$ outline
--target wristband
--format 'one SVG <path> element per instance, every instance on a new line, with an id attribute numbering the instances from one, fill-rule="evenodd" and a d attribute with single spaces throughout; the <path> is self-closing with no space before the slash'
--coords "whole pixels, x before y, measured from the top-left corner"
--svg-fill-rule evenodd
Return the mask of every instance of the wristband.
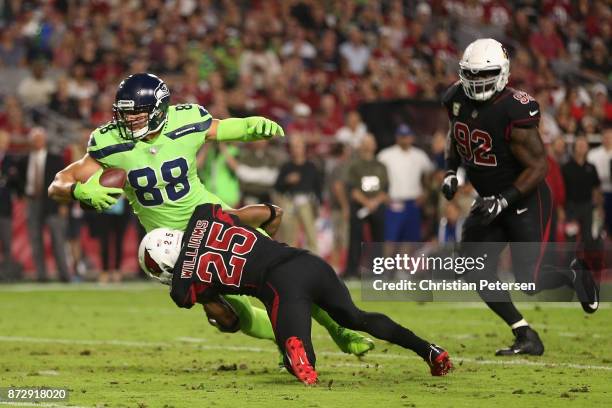
<path id="1" fill-rule="evenodd" d="M 264 205 L 266 205 L 270 211 L 270 217 L 264 222 L 260 225 L 260 228 L 264 228 L 270 224 L 276 217 L 276 211 L 275 206 L 269 203 L 264 203 Z"/>
<path id="2" fill-rule="evenodd" d="M 522 196 L 521 192 L 514 186 L 511 186 L 505 190 L 500 194 L 501 198 L 506 201 L 507 205 L 508 206 L 512 205 L 518 201 Z"/>

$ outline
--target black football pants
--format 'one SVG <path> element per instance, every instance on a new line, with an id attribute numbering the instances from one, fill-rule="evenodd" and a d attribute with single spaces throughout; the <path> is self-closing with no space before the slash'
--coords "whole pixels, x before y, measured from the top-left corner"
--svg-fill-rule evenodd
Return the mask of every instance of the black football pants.
<path id="1" fill-rule="evenodd" d="M 543 182 L 530 194 L 524 197 L 520 201 L 504 210 L 490 225 L 484 225 L 480 214 L 472 212 L 465 221 L 462 232 L 461 256 L 479 257 L 486 253 L 485 269 L 479 271 L 475 270 L 468 273 L 465 278 L 470 282 L 478 282 L 482 280 L 497 280 L 497 270 L 500 253 L 509 245 L 511 253 L 513 273 L 517 282 L 536 284 L 536 291 L 526 293 L 532 294 L 544 289 L 550 289 L 571 284 L 569 266 L 560 268 L 551 267 L 547 257 L 555 255 L 546 246 L 551 230 L 552 201 L 549 187 Z M 510 325 L 523 318 L 511 304 L 510 292 L 505 291 L 479 290 L 479 294 L 489 307 L 504 319 Z"/>
<path id="2" fill-rule="evenodd" d="M 266 305 L 279 348 L 285 353 L 285 342 L 290 337 L 295 336 L 302 340 L 310 362 L 314 367 L 316 359 L 311 340 L 311 308 L 314 303 L 322 308 L 340 325 L 349 329 L 364 331 L 375 337 L 410 349 L 425 358 L 429 350 L 429 343 L 417 336 L 409 330 L 399 325 L 383 314 L 366 312 L 356 307 L 345 284 L 338 277 L 331 266 L 318 257 L 307 252 L 275 267 L 268 273 L 266 281 L 257 297 Z M 285 354 L 285 365 L 290 368 Z"/>

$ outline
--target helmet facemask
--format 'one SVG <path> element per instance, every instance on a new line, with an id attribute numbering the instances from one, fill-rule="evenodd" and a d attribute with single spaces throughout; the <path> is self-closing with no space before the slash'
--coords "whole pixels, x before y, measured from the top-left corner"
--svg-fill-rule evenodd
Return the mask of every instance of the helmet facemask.
<path id="1" fill-rule="evenodd" d="M 115 123 L 122 138 L 133 141 L 142 139 L 148 135 L 159 131 L 166 122 L 167 116 L 168 103 L 161 100 L 157 101 L 156 105 L 150 105 L 140 106 L 135 108 L 132 100 L 119 100 L 113 107 L 113 114 Z M 148 117 L 147 123 L 141 129 L 134 129 L 132 123 L 128 119 L 128 115 L 136 115 L 140 113 L 147 113 Z"/>
<path id="2" fill-rule="evenodd" d="M 133 141 L 139 140 L 149 135 L 160 131 L 167 121 L 167 115 L 170 99 L 170 92 L 166 84 L 154 75 L 148 74 L 138 74 L 129 77 L 121 83 L 113 107 L 113 114 L 116 125 L 122 138 Z M 136 115 L 140 113 L 147 113 L 147 122 L 142 128 L 134 129 L 134 121 L 128 121 L 128 115 Z"/>
<path id="3" fill-rule="evenodd" d="M 477 70 L 466 68 L 462 66 L 459 71 L 459 77 L 463 87 L 464 91 L 469 98 L 476 100 L 483 101 L 489 99 L 497 92 L 503 90 L 507 82 L 507 78 L 504 82 L 501 67 L 496 68 L 492 67 L 488 67 L 487 69 Z"/>

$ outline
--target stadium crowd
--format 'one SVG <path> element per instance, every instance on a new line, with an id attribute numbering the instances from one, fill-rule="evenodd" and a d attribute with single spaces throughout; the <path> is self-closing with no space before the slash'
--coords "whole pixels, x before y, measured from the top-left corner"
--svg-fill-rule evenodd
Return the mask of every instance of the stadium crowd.
<path id="1" fill-rule="evenodd" d="M 356 275 L 360 240 L 459 240 L 461 222 L 471 203 L 473 192 L 467 184 L 450 205 L 440 200 L 439 185 L 444 173 L 443 154 L 447 123 L 433 124 L 435 132 L 419 135 L 408 119 L 394 127 L 396 144 L 378 149 L 382 135 L 369 132 L 361 110 L 363 104 L 395 99 L 418 105 L 419 101 L 438 101 L 444 89 L 457 80 L 457 62 L 465 45 L 477 37 L 493 37 L 505 43 L 511 57 L 510 85 L 531 93 L 541 105 L 540 133 L 549 150 L 549 181 L 556 202 L 554 239 L 571 239 L 585 230 L 584 236 L 599 237 L 601 230 L 612 231 L 612 126 L 611 77 L 612 9 L 604 0 L 456 0 L 427 2 L 410 0 L 341 0 L 241 1 L 179 0 L 129 1 L 14 0 L 3 2 L 0 11 L 0 232 L 4 271 L 17 268 L 10 250 L 15 221 L 10 203 L 27 201 L 27 225 L 38 279 L 46 280 L 42 227 L 49 227 L 59 278 L 66 281 L 83 270 L 81 240 L 83 224 L 101 242 L 103 281 L 121 279 L 123 240 L 130 215 L 126 202 L 104 214 L 84 214 L 76 204 L 72 209 L 50 204 L 45 192 L 57 166 L 83 156 L 90 130 L 112 119 L 112 105 L 118 82 L 132 72 L 154 72 L 166 81 L 172 92 L 173 103 L 200 103 L 216 118 L 257 114 L 279 121 L 287 131 L 286 143 L 260 142 L 242 146 L 207 145 L 200 154 L 200 172 L 206 186 L 232 206 L 273 200 L 286 210 L 279 238 L 328 256 L 340 274 Z M 362 182 L 375 174 L 377 183 Z"/>

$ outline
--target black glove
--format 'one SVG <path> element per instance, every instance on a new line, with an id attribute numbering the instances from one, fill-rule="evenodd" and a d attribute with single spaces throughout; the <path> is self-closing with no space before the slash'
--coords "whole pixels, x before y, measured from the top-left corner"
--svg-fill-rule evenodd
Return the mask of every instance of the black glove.
<path id="1" fill-rule="evenodd" d="M 452 200 L 457 191 L 458 187 L 458 179 L 456 175 L 455 171 L 447 171 L 444 178 L 442 186 L 442 193 L 448 201 Z"/>
<path id="2" fill-rule="evenodd" d="M 472 211 L 480 215 L 481 219 L 483 225 L 489 225 L 504 209 L 508 207 L 508 203 L 505 198 L 500 195 L 481 198 L 483 197 L 477 197 L 472 207 Z"/>

